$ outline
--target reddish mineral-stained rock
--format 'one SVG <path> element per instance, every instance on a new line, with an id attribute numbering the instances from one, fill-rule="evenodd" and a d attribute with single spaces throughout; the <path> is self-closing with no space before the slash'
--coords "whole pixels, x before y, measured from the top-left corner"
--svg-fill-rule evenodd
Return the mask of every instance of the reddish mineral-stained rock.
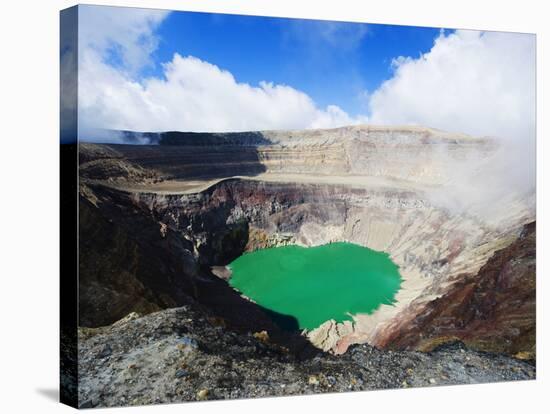
<path id="1" fill-rule="evenodd" d="M 454 282 L 442 296 L 419 309 L 412 321 L 395 327 L 377 338 L 377 345 L 383 348 L 400 349 L 414 349 L 429 351 L 442 343 L 456 340 L 460 340 L 475 349 L 517 355 L 523 359 L 535 359 L 536 319 L 536 224 L 534 222 L 527 225 L 518 239 L 509 246 L 496 252 L 476 275 L 465 275 Z"/>

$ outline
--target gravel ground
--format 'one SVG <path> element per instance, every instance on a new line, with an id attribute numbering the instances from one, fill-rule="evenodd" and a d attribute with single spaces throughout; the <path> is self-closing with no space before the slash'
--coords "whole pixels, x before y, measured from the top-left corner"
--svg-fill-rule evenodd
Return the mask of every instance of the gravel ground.
<path id="1" fill-rule="evenodd" d="M 266 333 L 239 333 L 228 330 L 223 321 L 186 306 L 162 311 L 142 317 L 134 314 L 108 327 L 91 329 L 82 327 L 79 332 L 79 404 L 81 408 L 108 406 L 135 405 L 217 399 L 228 399 L 396 388 L 535 379 L 536 373 L 534 365 L 507 356 L 477 352 L 466 349 L 462 343 L 447 344 L 430 353 L 382 351 L 368 345 L 354 345 L 343 356 L 334 356 L 326 353 L 292 352 L 283 345 L 273 343 Z"/>

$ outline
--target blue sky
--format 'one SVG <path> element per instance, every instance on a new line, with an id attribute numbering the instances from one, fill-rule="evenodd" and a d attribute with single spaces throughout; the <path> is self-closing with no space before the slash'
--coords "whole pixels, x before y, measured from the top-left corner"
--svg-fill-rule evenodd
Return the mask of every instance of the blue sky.
<path id="1" fill-rule="evenodd" d="M 535 114 L 535 36 L 526 34 L 433 28 L 184 12 L 88 5 L 79 7 L 78 89 L 78 116 L 79 138 L 87 140 L 103 140 L 96 130 L 167 131 L 237 131 L 330 128 L 361 124 L 390 125 L 420 125 L 459 133 L 514 138 L 534 136 Z"/>
<path id="2" fill-rule="evenodd" d="M 184 56 L 191 55 L 214 64 L 232 73 L 238 82 L 244 82 L 255 85 L 262 81 L 289 85 L 305 92 L 320 106 L 335 104 L 353 116 L 366 112 L 365 93 L 371 92 L 392 75 L 391 61 L 398 56 L 410 56 L 417 57 L 431 49 L 441 29 L 388 25 L 338 22 L 185 12 L 171 12 L 157 28 L 158 48 L 152 55 L 154 63 L 141 71 L 141 76 L 163 76 L 161 62 L 170 61 L 176 52 Z"/>

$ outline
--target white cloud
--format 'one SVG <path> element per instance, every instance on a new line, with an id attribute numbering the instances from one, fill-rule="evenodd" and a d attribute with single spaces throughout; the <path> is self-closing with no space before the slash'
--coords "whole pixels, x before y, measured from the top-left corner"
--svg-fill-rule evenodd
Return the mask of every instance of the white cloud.
<path id="1" fill-rule="evenodd" d="M 150 57 L 158 42 L 155 36 L 155 29 L 167 15 L 162 12 L 145 9 L 126 9 L 86 6 L 81 13 L 79 63 L 79 129 L 81 139 L 94 140 L 92 131 L 98 128 L 143 131 L 179 130 L 186 131 L 233 131 L 279 129 L 326 128 L 359 123 L 367 118 L 352 118 L 335 104 L 322 109 L 305 93 L 289 86 L 265 81 L 255 85 L 238 82 L 231 73 L 215 65 L 191 56 L 183 57 L 176 53 L 172 60 L 163 64 L 163 76 L 137 80 L 136 72 L 150 62 Z M 119 64 L 113 64 L 109 59 L 114 50 L 121 58 Z M 342 31 L 335 29 L 328 34 L 335 36 Z"/>
<path id="2" fill-rule="evenodd" d="M 399 57 L 393 60 L 394 76 L 382 84 L 370 97 L 371 123 L 384 124 L 418 124 L 450 131 L 497 138 L 501 149 L 489 159 L 469 159 L 464 162 L 454 162 L 449 158 L 448 166 L 450 181 L 438 201 L 445 201 L 446 205 L 477 212 L 488 217 L 514 213 L 508 208 L 512 205 L 505 201 L 515 197 L 527 203 L 529 209 L 534 209 L 535 183 L 535 89 L 535 36 L 526 34 L 458 30 L 452 34 L 439 36 L 430 51 L 417 59 L 406 57 Z"/>
<path id="3" fill-rule="evenodd" d="M 191 56 L 185 57 L 175 54 L 172 61 L 164 64 L 164 78 L 150 78 L 137 82 L 115 69 L 98 60 L 95 53 L 89 51 L 83 53 L 80 75 L 80 118 L 84 127 L 96 127 L 145 131 L 179 130 L 186 131 L 237 131 L 277 129 L 326 128 L 357 123 L 360 119 L 354 119 L 337 106 L 332 105 L 323 110 L 318 108 L 308 95 L 289 86 L 263 82 L 256 86 L 237 82 L 232 74 L 214 65 Z"/>
<path id="4" fill-rule="evenodd" d="M 313 54 L 320 53 L 324 54 L 353 52 L 358 49 L 368 32 L 368 24 L 363 24 L 331 21 L 311 20 L 293 19 L 288 22 L 283 33 L 283 40 L 290 45 L 298 43 L 305 47 L 302 53 L 308 53 Z"/>
<path id="5" fill-rule="evenodd" d="M 101 6 L 81 5 L 79 9 L 79 49 L 89 53 L 94 51 L 99 59 L 105 59 L 114 52 L 120 58 L 119 69 L 131 74 L 148 65 L 152 64 L 151 53 L 157 48 L 159 40 L 154 32 L 158 26 L 168 15 L 169 11 L 151 9 Z"/>
<path id="6" fill-rule="evenodd" d="M 371 122 L 385 124 L 420 124 L 442 129 L 476 135 L 484 135 L 501 137 L 532 136 L 535 122 L 535 41 L 533 35 L 510 33 L 460 30 L 450 35 L 440 34 L 431 50 L 417 59 L 406 57 L 395 58 L 392 64 L 395 71 L 393 77 L 381 85 L 370 98 Z"/>
<path id="7" fill-rule="evenodd" d="M 79 91 L 80 123 L 91 127 L 140 130 L 197 130 L 212 131 L 330 127 L 368 121 L 377 124 L 419 124 L 457 132 L 504 137 L 533 136 L 534 128 L 535 64 L 535 36 L 507 33 L 466 31 L 461 30 L 449 35 L 440 34 L 431 50 L 417 59 L 401 56 L 393 59 L 394 75 L 375 91 L 363 97 L 372 113 L 368 116 L 351 117 L 335 104 L 320 109 L 307 94 L 290 86 L 265 82 L 255 85 L 238 82 L 232 74 L 212 64 L 191 56 L 185 57 L 176 54 L 170 62 L 165 63 L 163 77 L 137 80 L 136 72 L 150 63 L 151 54 L 157 46 L 156 29 L 166 16 L 166 12 L 147 9 L 80 6 Z M 367 27 L 325 22 L 314 36 L 329 40 L 342 37 L 349 40 L 343 43 L 355 44 L 363 38 Z M 117 65 L 108 59 L 114 55 L 120 58 Z"/>

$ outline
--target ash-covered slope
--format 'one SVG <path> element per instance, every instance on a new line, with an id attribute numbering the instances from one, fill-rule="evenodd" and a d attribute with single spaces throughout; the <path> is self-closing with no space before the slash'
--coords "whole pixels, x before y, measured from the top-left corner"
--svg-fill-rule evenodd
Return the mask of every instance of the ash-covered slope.
<path id="1" fill-rule="evenodd" d="M 459 280 L 475 280 L 480 270 L 494 254 L 515 242 L 527 224 L 535 220 L 530 201 L 510 190 L 499 207 L 485 211 L 455 206 L 445 198 L 454 191 L 450 183 L 458 166 L 478 166 L 490 161 L 498 146 L 494 140 L 447 133 L 424 128 L 359 126 L 329 130 L 265 132 L 233 136 L 220 142 L 220 135 L 184 146 L 177 139 L 168 145 L 80 145 L 81 209 L 90 220 L 84 224 L 81 239 L 88 241 L 81 252 L 80 298 L 91 306 L 81 313 L 81 323 L 89 327 L 114 322 L 132 310 L 146 312 L 196 301 L 243 330 L 257 330 L 247 322 L 265 320 L 265 328 L 276 333 L 276 327 L 268 327 L 268 311 L 246 301 L 258 316 L 245 321 L 233 305 L 238 295 L 212 273 L 245 251 L 291 242 L 311 247 L 333 241 L 348 241 L 389 253 L 405 278 L 395 306 L 382 306 L 373 315 L 355 315 L 355 321 L 341 324 L 329 321 L 306 335 L 317 347 L 337 353 L 345 352 L 350 344 L 367 342 L 381 346 L 392 346 L 385 338 L 395 338 L 399 331 L 408 332 L 408 340 L 394 343 L 409 347 L 420 333 L 411 326 L 435 301 L 449 293 Z M 508 332 L 525 332 L 525 325 L 517 331 L 515 323 L 534 325 L 533 309 L 525 306 L 517 317 L 506 320 Z M 533 344 L 518 333 L 499 350 L 512 353 L 531 351 Z M 492 331 L 486 341 L 469 341 L 482 349 L 486 343 L 499 340 L 497 331 Z M 483 189 L 484 169 L 470 186 Z M 477 336 L 475 325 L 466 322 L 463 331 Z M 490 289 L 491 283 L 474 283 L 472 289 Z M 446 318 L 462 320 L 457 308 L 457 314 L 446 314 Z M 489 316 L 482 313 L 492 308 L 480 305 L 481 319 Z M 512 304 L 515 298 L 513 289 L 506 300 Z"/>

